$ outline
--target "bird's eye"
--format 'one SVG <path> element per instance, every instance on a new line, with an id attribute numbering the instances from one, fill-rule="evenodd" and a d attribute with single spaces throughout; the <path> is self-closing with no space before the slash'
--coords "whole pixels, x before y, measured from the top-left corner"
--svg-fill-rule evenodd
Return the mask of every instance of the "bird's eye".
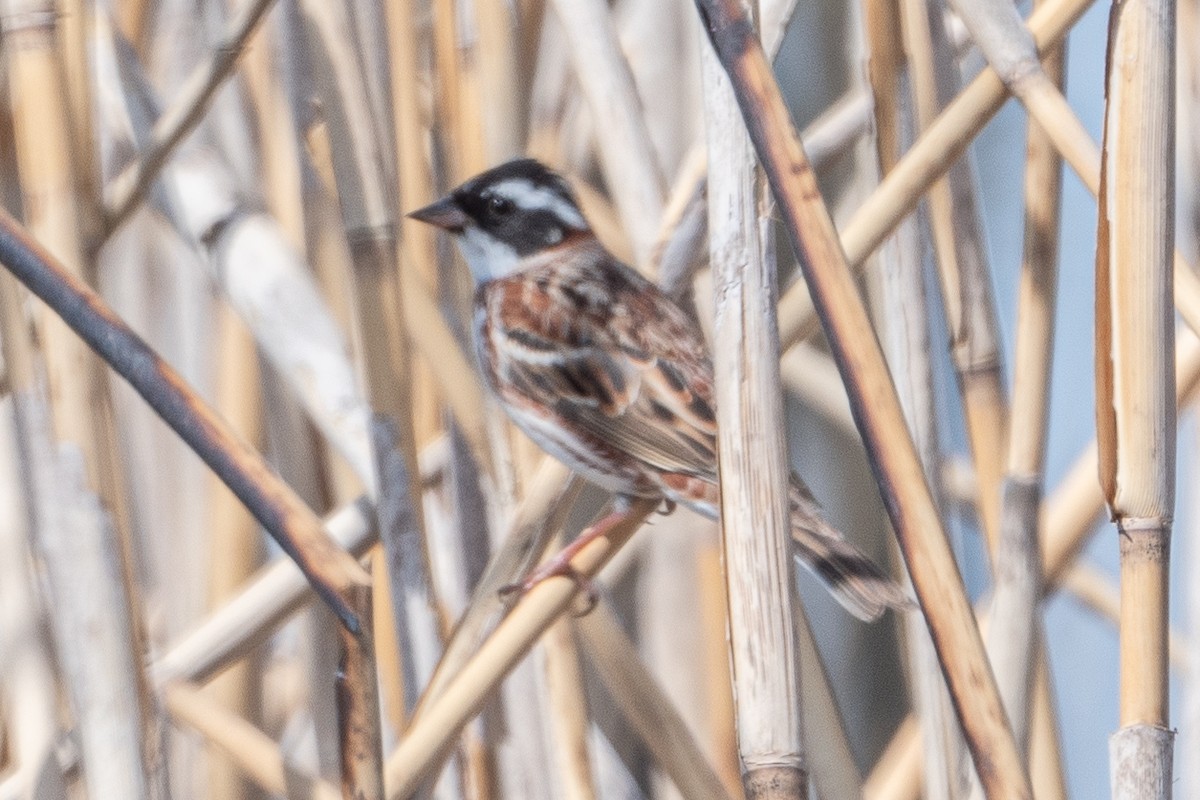
<path id="1" fill-rule="evenodd" d="M 492 195 L 488 201 L 488 209 L 493 215 L 500 216 L 505 216 L 512 212 L 515 207 L 513 202 L 508 198 L 498 195 Z"/>

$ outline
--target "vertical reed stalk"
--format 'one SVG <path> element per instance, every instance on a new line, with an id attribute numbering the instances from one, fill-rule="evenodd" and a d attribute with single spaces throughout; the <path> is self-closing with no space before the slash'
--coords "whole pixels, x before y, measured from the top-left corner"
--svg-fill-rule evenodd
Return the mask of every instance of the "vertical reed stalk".
<path id="1" fill-rule="evenodd" d="M 553 748 L 556 769 L 559 774 L 564 800 L 596 800 L 597 796 L 593 780 L 589 745 L 590 723 L 579 653 L 570 621 L 563 619 L 554 624 L 546 636 L 542 648 L 544 659 L 546 689 L 552 714 Z"/>
<path id="2" fill-rule="evenodd" d="M 974 171 L 969 159 L 954 163 L 945 178 L 934 183 L 929 192 L 930 222 L 949 335 L 950 346 L 976 474 L 976 507 L 990 555 L 994 558 L 999 537 L 1001 490 L 1008 411 L 1004 387 L 999 337 Z M 906 4 L 904 35 L 910 53 L 918 129 L 922 133 L 933 124 L 940 109 L 959 91 L 959 69 L 939 18 L 943 12 L 941 4 L 910 2 Z"/>
<path id="3" fill-rule="evenodd" d="M 391 99 L 398 183 L 396 195 L 398 207 L 402 209 L 421 208 L 436 200 L 432 170 L 426 152 L 426 138 L 431 131 L 427 108 L 421 97 L 422 83 L 429 73 L 424 64 L 431 51 L 417 24 L 418 4 L 412 0 L 399 0 L 385 4 L 385 20 L 388 28 Z M 401 220 L 402 278 L 421 281 L 436 293 L 439 281 L 435 231 L 432 227 L 405 217 Z M 428 379 L 430 355 L 426 353 L 414 366 L 413 408 L 415 432 L 419 446 L 426 444 L 442 426 L 439 416 L 438 398 Z M 406 287 L 404 294 L 407 300 L 414 290 Z M 485 461 L 480 467 L 490 469 L 490 461 Z M 411 316 L 406 308 L 406 319 Z"/>
<path id="4" fill-rule="evenodd" d="M 1042 499 L 1051 370 L 1054 341 L 1061 189 L 1061 159 L 1043 128 L 1033 118 L 1029 119 L 1025 181 L 1025 229 L 1017 314 L 1018 320 L 1012 414 L 1003 500 L 1003 517 L 996 560 L 992 626 L 989 631 L 989 651 L 1008 715 L 1020 747 L 1026 748 L 1029 741 L 1031 699 L 1035 680 L 1034 668 L 1046 661 L 1038 657 L 1039 609 L 1042 593 L 1042 574 L 1037 511 Z M 1065 47 L 1058 47 L 1042 62 L 1047 76 L 1057 87 L 1063 83 Z"/>
<path id="5" fill-rule="evenodd" d="M 41 346 L 46 368 L 56 452 L 45 453 L 43 497 L 48 499 L 72 490 L 88 494 L 84 497 L 60 496 L 65 514 L 75 511 L 82 526 L 75 536 L 46 519 L 43 533 L 50 538 L 64 537 L 51 568 L 59 591 L 77 591 L 73 588 L 91 579 L 93 589 L 109 599 L 111 614 L 96 618 L 81 597 L 74 603 L 65 595 L 55 606 L 59 623 L 76 632 L 98 624 L 97 636 L 118 650 L 107 654 L 112 670 L 97 669 L 86 683 L 72 688 L 92 695 L 75 694 L 76 710 L 85 729 L 86 759 L 92 766 L 93 789 L 135 798 L 148 791 L 147 775 L 156 760 L 150 734 L 151 716 L 139 664 L 142 646 L 133 581 L 128 523 L 118 464 L 105 373 L 101 363 L 57 316 L 39 307 Z M 53 4 L 34 0 L 10 0 L 0 8 L 14 122 L 14 143 L 20 168 L 24 207 L 31 232 L 65 263 L 76 277 L 92 275 L 82 242 L 82 218 L 76 188 L 71 129 L 68 123 L 66 86 L 58 58 L 58 34 Z M 85 473 L 77 484 L 51 477 L 60 467 L 58 445 L 69 460 L 80 464 Z M 105 716 L 102 702 L 116 702 L 123 713 Z M 74 649 L 83 645 L 69 635 L 61 641 Z M 94 510 L 83 510 L 98 498 Z"/>
<path id="6" fill-rule="evenodd" d="M 554 0 L 554 6 L 568 42 L 574 70 L 596 126 L 604 131 L 597 142 L 600 159 L 608 185 L 626 232 L 634 245 L 635 261 L 641 267 L 649 262 L 665 200 L 664 181 L 645 121 L 629 67 L 622 55 L 607 3 L 600 0 Z"/>
<path id="7" fill-rule="evenodd" d="M 924 268 L 924 254 L 930 230 L 912 215 L 903 221 L 877 255 L 883 267 L 877 271 L 882 297 L 875 312 L 901 404 L 935 502 L 941 510 L 941 464 Z M 872 58 L 871 80 L 878 134 L 876 144 L 878 173 L 886 176 L 937 108 L 926 2 L 867 3 L 867 26 Z M 911 692 L 924 743 L 925 792 L 929 800 L 946 800 L 959 794 L 963 783 L 966 754 L 928 632 L 917 614 L 906 619 Z M 930 192 L 929 215 L 935 245 L 947 239 L 939 233 L 953 221 L 943 212 L 949 208 L 949 188 L 946 179 L 936 182 Z M 957 294 L 946 293 L 948 318 L 957 320 L 962 311 Z M 940 272 L 945 277 L 947 268 L 957 284 L 957 259 Z M 882 58 L 891 62 L 888 71 L 874 65 Z M 952 233 L 948 240 L 952 259 L 955 244 Z M 939 266 L 945 263 L 938 248 Z"/>
<path id="8" fill-rule="evenodd" d="M 1102 486 L 1119 535 L 1121 566 L 1120 730 L 1110 737 L 1110 773 L 1113 798 L 1170 798 L 1174 733 L 1169 729 L 1167 628 L 1169 551 L 1175 477 L 1175 397 L 1172 259 L 1174 236 L 1175 107 L 1175 3 L 1155 0 L 1135 0 L 1114 7 L 1110 20 L 1108 75 L 1097 253 L 1097 422 Z"/>
<path id="9" fill-rule="evenodd" d="M 411 714 L 419 688 L 425 684 L 441 647 L 442 633 L 429 577 L 412 425 L 408 344 L 404 334 L 394 211 L 384 173 L 383 142 L 379 141 L 365 89 L 355 74 L 362 60 L 353 48 L 346 8 L 339 3 L 304 2 L 303 7 L 309 28 L 309 55 L 319 74 L 331 136 L 332 165 L 354 269 L 353 283 L 369 402 L 374 413 L 371 428 L 376 472 L 374 492 L 378 499 L 381 536 L 387 555 L 404 672 L 405 706 Z"/>
<path id="10" fill-rule="evenodd" d="M 760 45 L 741 7 L 726 0 L 698 0 L 699 9 L 721 61 L 730 76 L 748 128 L 786 222 L 851 399 L 852 406 L 928 624 L 975 763 L 987 790 L 999 797 L 1031 797 L 1027 774 L 1007 723 L 966 594 L 927 485 L 921 476 L 921 465 L 847 261 L 813 175 Z"/>
<path id="11" fill-rule="evenodd" d="M 1003 104 L 1006 94 L 1004 85 L 989 67 L 975 78 L 953 101 L 906 154 L 842 229 L 840 238 L 847 262 L 859 269 L 869 254 L 877 248 L 903 216 L 915 208 L 924 192 L 955 163 L 967 146 Z M 1055 0 L 1031 14 L 1028 23 L 1040 53 L 1057 44 L 1093 0 Z M 781 299 L 780 322 L 781 343 L 785 349 L 795 343 L 811 323 L 811 301 L 806 301 L 807 285 L 797 281 Z"/>
<path id="12" fill-rule="evenodd" d="M 209 590 L 210 607 L 216 607 L 228 600 L 254 572 L 260 559 L 258 524 L 231 492 L 213 476 L 210 481 L 211 530 Z M 219 313 L 217 343 L 218 352 L 217 405 L 221 412 L 247 441 L 255 443 L 261 440 L 263 430 L 261 385 L 258 376 L 257 354 L 252 341 L 230 310 L 222 308 Z M 256 717 L 263 659 L 250 657 L 213 680 L 212 693 L 217 702 L 237 715 L 252 720 Z M 209 790 L 215 797 L 251 797 L 251 789 L 226 755 L 215 755 L 209 762 Z"/>
<path id="13" fill-rule="evenodd" d="M 788 495 L 789 472 L 782 434 L 783 418 L 780 386 L 774 253 L 770 237 L 771 204 L 729 81 L 707 46 L 702 55 L 709 168 L 708 189 L 709 245 L 714 297 L 714 394 L 718 416 L 718 462 L 721 481 L 721 524 L 726 563 L 731 657 L 738 746 L 747 800 L 777 800 L 807 797 L 807 777 L 800 716 L 800 693 L 792 603 Z"/>

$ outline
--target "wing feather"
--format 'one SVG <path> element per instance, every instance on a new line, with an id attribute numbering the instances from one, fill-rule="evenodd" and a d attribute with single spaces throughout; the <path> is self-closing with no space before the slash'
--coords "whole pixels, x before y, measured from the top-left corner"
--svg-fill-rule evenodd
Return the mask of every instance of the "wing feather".
<path id="1" fill-rule="evenodd" d="M 652 470 L 716 478 L 715 417 L 712 409 L 711 370 L 700 334 L 691 321 L 652 284 L 614 260 L 600 256 L 565 268 L 561 261 L 541 275 L 536 269 L 492 287 L 491 316 L 501 383 L 517 388 L 531 402 L 554 411 L 562 420 L 598 438 Z"/>

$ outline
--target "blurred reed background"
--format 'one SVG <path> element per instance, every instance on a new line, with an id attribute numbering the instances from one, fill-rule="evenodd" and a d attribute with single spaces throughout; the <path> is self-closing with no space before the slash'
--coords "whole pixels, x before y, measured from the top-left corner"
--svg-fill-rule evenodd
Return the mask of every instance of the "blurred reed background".
<path id="1" fill-rule="evenodd" d="M 816 797 L 1120 796 L 1200 798 L 1195 632 L 1200 593 L 1184 580 L 1192 556 L 1194 427 L 1186 413 L 1200 368 L 1198 258 L 1197 3 L 1176 6 L 1162 0 L 1128 0 L 1113 14 L 1084 0 L 1037 0 L 1030 33 L 996 0 L 866 0 L 860 4 L 761 0 L 752 17 L 822 189 L 804 196 L 762 152 L 792 152 L 755 60 L 718 62 L 691 2 L 624 0 L 239 0 L 1 0 L 0 9 L 0 193 L 4 207 L 75 279 L 101 296 L 197 393 L 161 379 L 152 391 L 177 400 L 175 430 L 8 271 L 0 275 L 4 370 L 0 446 L 0 799 L 209 797 L 672 798 L 796 797 L 753 780 L 763 763 L 791 764 Z M 581 617 L 573 583 L 552 579 L 515 602 L 498 594 L 541 552 L 584 527 L 606 501 L 512 430 L 484 394 L 470 356 L 470 279 L 458 256 L 429 229 L 402 217 L 478 171 L 526 153 L 568 174 L 590 221 L 608 247 L 695 311 L 717 354 L 719 392 L 770 407 L 782 391 L 787 433 L 732 414 L 722 421 L 752 455 L 786 437 L 796 468 L 849 536 L 902 576 L 907 558 L 923 607 L 859 624 L 800 569 L 797 592 L 750 569 L 724 576 L 729 553 L 755 545 L 772 498 L 726 510 L 726 532 L 682 509 L 621 527 L 575 564 L 598 578 L 599 604 Z M 794 252 L 822 252 L 808 279 L 829 287 L 854 268 L 900 404 L 858 356 L 876 347 L 856 304 L 810 300 Z M 294 539 L 308 573 L 365 631 L 348 633 L 242 503 L 255 491 L 283 508 L 269 533 Z M 799 666 L 760 707 L 745 679 L 753 661 Z M 104 314 L 79 322 L 121 354 L 141 354 Z M 727 491 L 754 498 L 757 461 L 726 468 Z M 207 404 L 251 450 L 223 438 L 204 452 Z M 766 752 L 759 720 L 791 732 L 787 752 Z M 769 647 L 758 593 L 786 610 Z M 983 631 L 977 634 L 946 552 L 950 542 Z M 8 220 L 0 261 L 26 246 Z M 714 24 L 741 4 L 701 0 Z M 295 492 L 295 499 L 257 468 L 256 451 Z M 849 403 L 832 351 L 855 377 Z M 221 462 L 237 496 L 196 455 Z M 141 361 L 127 367 L 150 381 L 164 373 Z M 851 403 L 875 443 L 864 451 Z M 874 474 L 887 487 L 896 543 Z M 842 245 L 820 224 L 827 207 Z M 762 123 L 748 140 L 740 114 Z"/>

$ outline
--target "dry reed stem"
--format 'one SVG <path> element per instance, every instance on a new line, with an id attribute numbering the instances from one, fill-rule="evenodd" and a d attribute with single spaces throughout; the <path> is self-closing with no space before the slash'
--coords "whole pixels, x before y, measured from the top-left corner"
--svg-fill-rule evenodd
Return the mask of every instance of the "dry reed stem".
<path id="1" fill-rule="evenodd" d="M 243 585 L 236 595 L 195 625 L 191 630 L 163 649 L 163 654 L 149 667 L 155 683 L 160 686 L 172 680 L 204 681 L 231 662 L 267 639 L 277 625 L 289 617 L 308 601 L 311 588 L 295 563 L 287 559 L 280 559 L 261 569 Z M 353 553 L 364 553 L 376 540 L 373 509 L 364 497 L 327 516 L 324 524 L 329 535 L 338 545 Z"/>
<path id="2" fill-rule="evenodd" d="M 437 766 L 450 743 L 537 639 L 554 621 L 569 610 L 580 592 L 579 580 L 591 580 L 607 562 L 629 539 L 657 504 L 654 500 L 634 501 L 630 510 L 603 535 L 590 542 L 571 561 L 572 577 L 558 576 L 547 579 L 529 589 L 477 652 L 447 684 L 444 690 L 414 723 L 386 762 L 385 779 L 389 799 L 404 798 L 425 780 L 431 770 Z"/>
<path id="3" fill-rule="evenodd" d="M 31 540 L 30 513 L 20 491 L 27 486 L 20 473 L 15 408 L 18 401 L 13 397 L 0 404 L 0 506 L 4 511 L 0 519 L 0 673 L 5 676 L 5 701 L 1 707 L 6 734 L 0 747 L 7 756 L 6 770 L 15 773 L 8 779 L 29 787 L 28 796 L 38 798 L 53 795 L 57 784 L 65 796 L 65 777 L 56 760 L 58 688 L 51 660 L 43 600 L 37 589 Z M 4 332 L 5 355 L 7 360 L 13 347 L 7 327 Z M 28 392 L 30 387 L 11 388 L 11 392 Z M 9 275 L 1 279 L 17 288 Z"/>
<path id="4" fill-rule="evenodd" d="M 70 677 L 85 750 L 91 791 L 133 797 L 150 790 L 156 770 L 152 708 L 139 660 L 145 648 L 141 630 L 142 618 L 134 571 L 132 531 L 122 468 L 118 461 L 113 415 L 104 366 L 54 313 L 38 305 L 38 348 L 42 356 L 54 443 L 27 441 L 31 453 L 46 445 L 40 486 L 35 486 L 45 504 L 37 509 L 47 564 L 56 585 L 56 623 L 65 659 L 88 659 L 88 647 L 106 647 L 93 671 L 75 662 Z M 75 153 L 68 103 L 87 89 L 65 85 L 55 4 L 38 0 L 8 0 L 0 9 L 5 17 L 0 25 L 8 70 L 8 96 L 13 116 L 12 149 L 19 165 L 22 206 L 31 232 L 62 261 L 64 271 L 84 285 L 95 278 L 95 265 L 85 256 L 82 238 L 90 227 L 87 201 L 78 197 L 77 160 L 93 168 L 91 141 L 84 153 Z M 106 603 L 111 613 L 99 617 L 91 603 Z M 84 586 L 95 595 L 90 599 L 76 595 Z M 85 474 L 76 482 L 75 458 Z M 74 30 L 76 44 L 84 34 Z M 117 713 L 106 713 L 113 703 Z"/>
<path id="5" fill-rule="evenodd" d="M 925 251 L 929 233 L 918 216 L 909 216 L 883 244 L 877 256 L 883 266 L 873 271 L 874 288 L 878 293 L 874 316 L 904 414 L 935 502 L 944 515 L 944 501 L 941 487 L 939 435 L 930 344 L 929 307 L 924 278 Z M 867 28 L 870 39 L 872 96 L 890 98 L 875 108 L 879 133 L 876 141 L 877 167 L 867 172 L 872 183 L 892 168 L 923 122 L 936 113 L 937 102 L 926 2 L 917 0 L 899 4 L 867 2 Z M 960 794 L 967 756 L 938 664 L 936 652 L 922 618 L 914 614 L 905 618 L 909 693 L 916 716 L 920 719 L 924 761 L 924 790 L 928 800 L 947 800 Z M 943 196 L 949 206 L 949 186 L 944 178 L 931 191 L 930 215 L 935 237 L 943 220 L 937 200 Z M 959 303 L 955 292 L 945 291 L 948 319 L 958 319 Z M 951 263 L 938 262 L 944 279 L 948 268 L 958 281 L 953 237 L 949 239 Z M 896 29 L 901 29 L 906 53 L 900 51 Z M 835 370 L 832 379 L 841 387 Z"/>
<path id="6" fill-rule="evenodd" d="M 89 250 L 88 243 L 95 239 L 99 227 L 100 177 L 98 158 L 97 133 L 93 112 L 95 99 L 92 87 L 90 56 L 94 9 L 86 0 L 64 0 L 58 8 L 60 36 L 59 50 L 69 103 L 67 111 L 71 141 L 71 155 L 74 165 L 75 193 L 79 207 L 80 239 Z"/>
<path id="7" fill-rule="evenodd" d="M 209 269 L 228 301 L 250 328 L 257 342 L 333 449 L 343 457 L 369 492 L 378 482 L 371 454 L 370 427 L 371 409 L 356 380 L 347 342 L 305 263 L 287 241 L 286 234 L 274 218 L 248 210 L 240 200 L 226 169 L 201 152 L 182 156 L 162 174 L 180 200 L 172 216 L 208 258 Z"/>
<path id="8" fill-rule="evenodd" d="M 526 117 L 524 95 L 518 88 L 519 83 L 514 10 L 506 0 L 476 0 L 468 6 L 473 10 L 477 47 L 482 129 L 486 135 L 484 143 L 486 160 L 493 165 L 520 155 L 524 138 L 523 121 Z"/>
<path id="9" fill-rule="evenodd" d="M 421 93 L 426 76 L 421 65 L 430 44 L 418 34 L 417 17 L 418 4 L 412 0 L 401 0 L 385 4 L 384 13 L 388 35 L 392 121 L 396 150 L 394 158 L 397 169 L 397 206 L 402 209 L 422 208 L 436 199 L 433 175 L 425 145 L 430 126 L 427 104 L 422 101 Z M 401 219 L 402 275 L 409 283 L 421 281 L 426 295 L 430 296 L 439 284 L 436 233 L 432 227 L 406 217 Z M 440 399 L 428 380 L 430 367 L 439 363 L 437 357 L 422 351 L 423 357 L 414 365 L 413 412 L 418 446 L 425 445 L 442 426 L 440 402 L 453 401 L 456 393 L 451 389 L 443 391 Z M 410 320 L 414 287 L 405 285 L 403 293 L 406 302 L 405 319 Z M 413 334 L 424 327 L 410 322 L 409 331 L 418 350 L 426 350 Z M 486 469 L 491 469 L 490 457 L 478 463 Z"/>
<path id="10" fill-rule="evenodd" d="M 1076 562 L 1069 567 L 1063 575 L 1059 589 L 1068 592 L 1077 600 L 1095 612 L 1107 621 L 1118 627 L 1120 616 L 1120 589 L 1114 580 L 1097 568 L 1085 562 Z M 1188 637 L 1173 626 L 1168 626 L 1168 650 L 1171 669 L 1186 678 L 1190 668 L 1187 653 L 1190 643 Z"/>
<path id="11" fill-rule="evenodd" d="M 569 619 L 561 619 L 551 627 L 542 643 L 546 692 L 551 713 L 552 749 L 564 800 L 596 800 L 597 795 L 592 776 L 589 736 L 591 729 L 578 648 Z"/>
<path id="12" fill-rule="evenodd" d="M 377 675 L 372 632 L 372 587 L 357 587 L 354 594 L 355 609 L 363 625 L 363 632 L 357 636 L 342 628 L 338 629 L 340 652 L 338 668 L 335 678 L 341 770 L 342 792 L 346 800 L 383 800 L 382 750 Z"/>
<path id="13" fill-rule="evenodd" d="M 1093 441 L 1080 455 L 1041 506 L 1043 594 L 1047 598 L 1056 591 L 1068 567 L 1075 562 L 1100 519 L 1105 502 L 1096 478 L 1099 467 L 1097 447 Z M 1193 333 L 1181 331 L 1176 342 L 1176 406 L 1182 408 L 1184 400 L 1194 392 L 1200 380 L 1200 339 Z M 916 776 L 909 758 L 917 757 L 910 751 L 916 744 L 900 741 L 901 737 L 916 737 L 905 725 L 894 735 L 889 750 L 907 754 L 895 760 L 905 769 L 905 776 L 890 775 L 888 765 L 878 765 L 866 783 L 868 787 L 890 786 L 889 792 L 901 791 L 897 794 L 867 795 L 879 797 L 904 797 L 909 786 Z"/>
<path id="14" fill-rule="evenodd" d="M 96 250 L 137 207 L 174 149 L 200 121 L 213 97 L 232 71 L 248 39 L 272 4 L 273 0 L 248 0 L 230 21 L 225 32 L 214 45 L 209 58 L 195 68 L 181 87 L 173 103 L 164 112 L 154 126 L 153 139 L 142 156 L 124 169 L 105 190 L 104 227 L 101 238 L 89 244 Z"/>
<path id="15" fill-rule="evenodd" d="M 193 390 L 88 287 L 70 274 L 5 212 L 0 210 L 0 261 L 23 283 L 54 310 L 91 347 L 122 376 L 239 497 L 312 581 L 315 588 L 350 630 L 360 630 L 357 619 L 345 601 L 344 592 L 357 585 L 369 585 L 369 577 L 350 555 L 336 546 L 321 530 L 319 520 L 297 495 L 272 472 L 260 455 L 246 446 Z"/>
<path id="16" fill-rule="evenodd" d="M 654 150 L 633 79 L 619 45 L 607 3 L 602 0 L 553 0 L 552 4 L 567 40 L 575 75 L 597 128 L 603 127 L 603 134 L 597 137 L 597 149 L 610 193 L 620 214 L 624 230 L 632 241 L 635 263 L 641 266 L 649 262 L 665 200 L 664 179 Z"/>
<path id="17" fill-rule="evenodd" d="M 685 800 L 729 800 L 729 795 L 682 717 L 648 669 L 614 613 L 606 603 L 602 603 L 590 613 L 575 621 L 585 655 L 617 709 L 648 750 L 654 760 L 668 775 Z"/>
<path id="18" fill-rule="evenodd" d="M 1042 595 L 1042 575 L 1037 513 L 1044 489 L 1043 463 L 1045 457 L 1057 287 L 1062 162 L 1044 129 L 1031 118 L 1028 124 L 1025 187 L 1025 226 L 1017 316 L 1018 320 L 1013 397 L 1000 545 L 996 557 L 996 580 L 993 604 L 995 622 L 989 632 L 989 651 L 1008 715 L 1019 745 L 1025 748 L 1029 737 L 1031 698 L 1035 698 L 1035 657 L 1038 605 Z M 1043 67 L 1046 76 L 1058 86 L 1063 84 L 1065 48 L 1059 47 L 1046 57 Z"/>
<path id="19" fill-rule="evenodd" d="M 987 790 L 1002 797 L 1031 797 L 1029 782 L 1007 723 L 965 591 L 934 505 L 879 348 L 833 226 L 764 55 L 741 9 L 727 0 L 700 0 L 698 5 L 717 51 L 730 75 L 748 127 L 796 248 L 850 395 L 867 451 L 877 470 L 888 509 L 934 641 L 977 768 Z"/>
<path id="20" fill-rule="evenodd" d="M 975 177 L 969 161 L 961 160 L 952 165 L 946 177 L 934 183 L 929 192 L 930 219 L 951 350 L 976 476 L 976 507 L 988 547 L 988 555 L 994 559 L 1000 535 L 1000 503 L 1008 407 L 1004 389 L 998 329 Z M 941 106 L 960 88 L 959 67 L 943 29 L 931 21 L 931 15 L 940 15 L 941 6 L 917 0 L 905 3 L 904 35 L 909 52 L 918 127 L 922 132 L 932 125 Z"/>
<path id="21" fill-rule="evenodd" d="M 1175 4 L 1149 1 L 1117 5 L 1110 18 L 1107 85 L 1096 268 L 1096 323 L 1097 423 L 1102 487 L 1120 538 L 1121 588 L 1119 731 L 1110 738 L 1110 773 L 1114 798 L 1171 796 L 1173 732 L 1168 729 L 1168 572 L 1175 475 L 1175 401 L 1173 285 L 1175 132 Z"/>
<path id="22" fill-rule="evenodd" d="M 1004 85 L 990 67 L 976 77 L 945 109 L 857 211 L 842 231 L 841 242 L 849 265 L 859 268 L 904 216 L 915 208 L 924 192 L 950 168 L 977 134 L 1003 104 L 1006 96 Z M 1056 45 L 1090 5 L 1091 0 L 1056 0 L 1035 10 L 1027 22 L 1041 53 Z M 806 284 L 798 281 L 781 297 L 779 317 L 781 343 L 785 350 L 811 329 L 813 318 Z"/>
<path id="23" fill-rule="evenodd" d="M 1097 174 L 1100 156 L 1089 135 L 1067 103 L 1058 84 L 1043 68 L 1034 40 L 1020 18 L 1015 6 L 994 0 L 952 0 L 951 4 L 959 14 L 983 54 L 1013 95 L 1022 103 L 1063 157 L 1082 176 Z"/>
<path id="24" fill-rule="evenodd" d="M 1051 684 L 1050 664 L 1046 655 L 1046 635 L 1044 627 L 1040 630 L 1034 670 L 1035 680 L 1030 736 L 1029 768 L 1039 800 L 1067 800 L 1066 776 L 1061 752 L 1060 737 L 1055 698 Z"/>
<path id="25" fill-rule="evenodd" d="M 800 688 L 803 695 L 802 721 L 804 741 L 822 744 L 808 748 L 805 754 L 818 797 L 862 797 L 862 778 L 854 759 L 842 714 L 833 692 L 833 684 L 816 642 L 809 619 L 802 606 L 797 602 L 794 615 L 800 677 Z"/>
<path id="26" fill-rule="evenodd" d="M 473 655 L 487 626 L 493 622 L 506 605 L 500 594 L 501 588 L 515 582 L 527 572 L 541 555 L 577 497 L 582 485 L 563 464 L 547 456 L 542 461 L 527 485 L 526 492 L 513 512 L 501 545 L 490 559 L 474 589 L 467 609 L 461 614 L 445 647 L 440 661 L 424 688 L 420 704 L 414 713 L 414 719 L 422 715 L 428 703 L 436 701 L 447 684 Z"/>
<path id="27" fill-rule="evenodd" d="M 186 682 L 173 682 L 164 687 L 163 698 L 168 713 L 179 723 L 197 731 L 223 752 L 252 780 L 264 790 L 276 795 L 307 800 L 337 800 L 343 796 L 337 788 L 315 776 L 306 774 L 286 761 L 276 743 L 249 723 L 206 698 L 199 688 Z"/>
<path id="28" fill-rule="evenodd" d="M 219 606 L 237 594 L 238 589 L 253 573 L 262 557 L 257 523 L 231 492 L 214 477 L 210 477 L 209 524 L 210 529 L 208 591 L 209 609 Z M 217 328 L 218 370 L 216 381 L 216 407 L 242 437 L 257 448 L 263 436 L 263 401 L 257 353 L 252 338 L 227 307 L 218 310 Z M 217 702 L 242 717 L 255 720 L 255 700 L 260 695 L 262 658 L 235 665 L 214 681 L 211 690 Z M 226 756 L 213 754 L 209 759 L 208 784 L 213 796 L 242 796 L 247 790 L 240 772 Z"/>
<path id="29" fill-rule="evenodd" d="M 807 776 L 802 737 L 801 704 L 792 603 L 791 527 L 788 494 L 790 471 L 784 443 L 776 310 L 775 258 L 769 225 L 772 206 L 730 83 L 708 47 L 701 53 L 709 166 L 707 198 L 710 260 L 714 303 L 713 395 L 717 412 L 721 531 L 725 557 L 731 664 L 737 740 L 747 800 L 807 797 L 807 788 L 794 795 L 777 782 L 806 788 Z"/>
<path id="30" fill-rule="evenodd" d="M 419 485 L 412 412 L 410 351 L 403 321 L 403 301 L 393 203 L 386 180 L 388 155 L 396 150 L 385 142 L 359 74 L 360 59 L 355 51 L 347 8 L 334 4 L 303 2 L 309 56 L 319 67 L 319 87 L 330 132 L 332 169 L 353 264 L 352 282 L 367 394 L 373 413 L 371 424 L 372 446 L 378 478 L 377 513 L 392 586 L 391 597 L 398 629 L 406 709 L 410 713 L 442 650 L 444 635 L 437 596 L 430 582 L 425 523 Z"/>

